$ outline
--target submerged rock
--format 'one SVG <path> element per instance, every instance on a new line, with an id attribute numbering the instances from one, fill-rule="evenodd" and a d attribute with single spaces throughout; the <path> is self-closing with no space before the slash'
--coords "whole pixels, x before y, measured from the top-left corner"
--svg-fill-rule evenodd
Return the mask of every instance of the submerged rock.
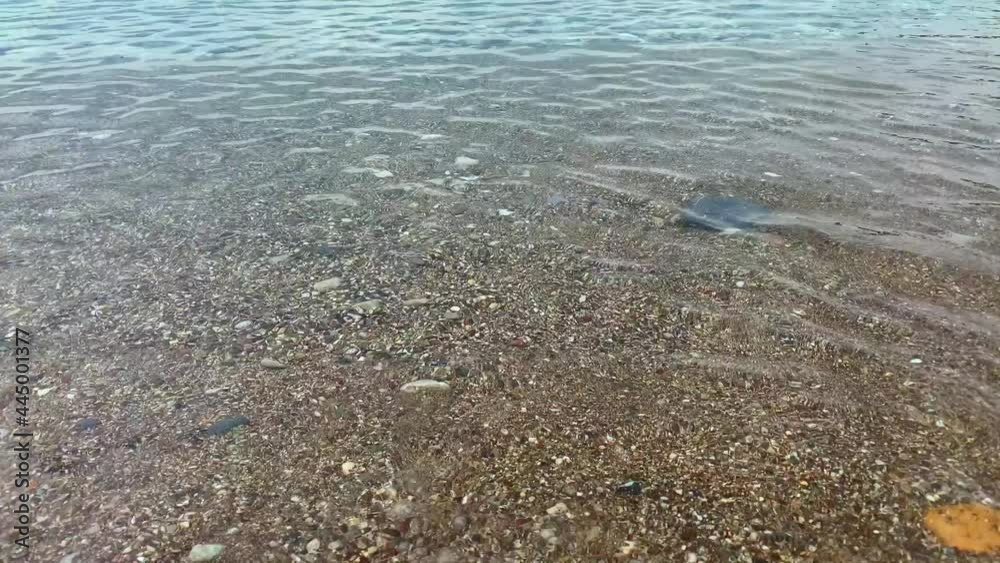
<path id="1" fill-rule="evenodd" d="M 91 417 L 87 417 L 80 420 L 76 423 L 75 427 L 77 430 L 86 431 L 92 430 L 98 427 L 101 423 L 99 419 Z"/>
<path id="2" fill-rule="evenodd" d="M 464 170 L 476 165 L 480 162 L 479 161 L 470 157 L 464 156 L 460 156 L 455 159 L 454 165 L 460 170 Z"/>
<path id="3" fill-rule="evenodd" d="M 628 481 L 616 487 L 616 493 L 620 495 L 633 496 L 641 495 L 643 490 L 643 486 L 641 482 L 636 481 Z"/>
<path id="4" fill-rule="evenodd" d="M 742 199 L 725 197 L 708 197 L 702 196 L 697 199 L 686 209 L 681 212 L 681 221 L 684 225 L 716 231 L 735 231 L 752 229 L 761 225 L 771 214 L 769 210 L 763 207 Z"/>
<path id="5" fill-rule="evenodd" d="M 559 502 L 546 510 L 547 514 L 551 516 L 556 516 L 565 514 L 569 512 L 569 509 L 565 503 Z"/>
<path id="6" fill-rule="evenodd" d="M 358 313 L 366 315 L 372 315 L 380 312 L 384 310 L 384 304 L 381 300 L 375 299 L 354 303 L 351 308 Z"/>
<path id="7" fill-rule="evenodd" d="M 208 428 L 206 432 L 208 435 L 217 436 L 225 434 L 239 427 L 249 424 L 250 420 L 246 416 L 238 415 L 239 416 L 226 417 L 218 421 Z"/>
<path id="8" fill-rule="evenodd" d="M 397 522 L 403 521 L 412 518 L 416 515 L 416 505 L 410 501 L 401 500 L 394 504 L 386 513 L 386 514 L 390 521 Z"/>
<path id="9" fill-rule="evenodd" d="M 191 562 L 202 562 L 213 561 L 220 557 L 226 546 L 219 544 L 199 544 L 192 547 L 188 557 Z"/>
<path id="10" fill-rule="evenodd" d="M 407 383 L 401 387 L 401 391 L 405 393 L 415 393 L 427 391 L 435 392 L 436 391 L 450 391 L 450 386 L 445 382 L 427 379 L 422 379 Z"/>
<path id="11" fill-rule="evenodd" d="M 336 193 L 321 193 L 319 194 L 312 194 L 306 195 L 302 200 L 306 202 L 327 202 L 344 206 L 353 207 L 358 205 L 358 200 L 344 194 Z"/>
<path id="12" fill-rule="evenodd" d="M 333 277 L 318 282 L 313 285 L 313 290 L 318 293 L 325 293 L 340 288 L 342 284 L 342 279 L 339 277 Z"/>
<path id="13" fill-rule="evenodd" d="M 292 258 L 292 254 L 287 253 L 270 257 L 267 260 L 269 264 L 273 265 L 277 265 L 282 263 Z"/>

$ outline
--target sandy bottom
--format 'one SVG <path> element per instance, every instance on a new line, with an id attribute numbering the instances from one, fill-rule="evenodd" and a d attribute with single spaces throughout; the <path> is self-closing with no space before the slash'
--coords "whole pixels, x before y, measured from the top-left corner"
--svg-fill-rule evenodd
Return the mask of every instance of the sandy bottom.
<path id="1" fill-rule="evenodd" d="M 350 182 L 325 182 L 307 174 L 197 182 L 183 190 L 145 189 L 183 176 L 176 170 L 152 170 L 140 184 L 75 191 L 65 185 L 6 191 L 0 295 L 2 320 L 33 331 L 35 561 L 169 561 L 184 560 L 194 544 L 223 544 L 222 561 L 831 561 L 980 560 L 941 546 L 922 521 L 934 505 L 1000 499 L 1000 360 L 1000 279 L 991 271 L 799 227 L 773 226 L 759 232 L 726 236 L 687 228 L 673 220 L 681 204 L 696 193 L 731 193 L 771 206 L 774 184 L 684 185 L 668 200 L 623 193 L 565 175 L 556 165 L 482 163 L 418 178 L 377 159 L 357 162 Z M 783 204 L 801 211 L 837 208 L 796 191 Z M 405 394 L 400 387 L 423 378 L 448 384 Z M 4 496 L 13 496 L 12 480 L 4 478 Z"/>

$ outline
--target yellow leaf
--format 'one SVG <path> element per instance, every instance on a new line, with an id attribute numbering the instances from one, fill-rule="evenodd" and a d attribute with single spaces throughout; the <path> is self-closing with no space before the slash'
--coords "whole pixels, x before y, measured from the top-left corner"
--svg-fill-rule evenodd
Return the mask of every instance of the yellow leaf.
<path id="1" fill-rule="evenodd" d="M 924 523 L 945 545 L 973 553 L 1000 553 L 1000 511 L 981 504 L 966 503 L 932 508 L 925 514 Z"/>

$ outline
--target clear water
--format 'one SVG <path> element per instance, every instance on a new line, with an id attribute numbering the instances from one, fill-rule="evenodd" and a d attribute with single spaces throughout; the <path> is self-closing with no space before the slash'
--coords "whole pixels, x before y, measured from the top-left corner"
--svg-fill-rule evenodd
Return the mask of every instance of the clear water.
<path id="1" fill-rule="evenodd" d="M 264 355 L 290 359 L 293 350 L 269 327 L 291 326 L 313 359 L 333 358 L 330 327 L 344 327 L 340 355 L 353 346 L 347 317 L 308 292 L 316 281 L 331 277 L 330 256 L 364 262 L 367 243 L 377 250 L 373 279 L 357 274 L 344 303 L 385 297 L 397 322 L 371 325 L 389 331 L 437 317 L 398 307 L 399 300 L 433 289 L 458 300 L 465 280 L 440 288 L 432 275 L 417 278 L 406 265 L 446 238 L 489 248 L 527 223 L 553 237 L 544 248 L 580 250 L 578 270 L 601 269 L 593 279 L 634 291 L 640 282 L 687 308 L 741 316 L 743 333 L 723 327 L 710 339 L 718 366 L 758 361 L 762 372 L 785 363 L 823 405 L 878 409 L 879 427 L 905 419 L 866 388 L 897 372 L 900 390 L 921 374 L 909 358 L 943 368 L 928 397 L 950 391 L 961 407 L 978 404 L 966 424 L 996 436 L 996 392 L 997 276 L 1000 265 L 1000 6 L 995 0 L 411 0 L 355 1 L 8 0 L 0 3 L 0 319 L 43 326 L 48 347 L 66 350 L 66 371 L 86 390 L 89 379 L 122 377 L 113 395 L 144 373 L 195 373 L 184 390 L 212 387 L 269 399 L 255 379 L 231 383 L 218 360 L 232 351 L 247 370 Z M 764 250 L 710 233 L 682 233 L 664 219 L 700 194 L 746 198 L 775 211 L 776 220 L 817 228 L 836 238 L 946 260 L 976 272 L 936 270 L 893 258 L 855 259 L 855 252 L 779 236 Z M 164 414 L 118 399 L 92 414 L 124 422 L 101 427 L 120 434 L 99 449 L 109 481 L 93 465 L 73 475 L 101 475 L 99 497 L 116 488 L 147 492 L 152 485 L 130 481 L 133 472 L 166 483 L 215 466 L 188 462 L 192 449 L 172 447 L 151 465 L 121 448 L 137 430 L 156 447 Z M 574 190 L 632 196 L 646 203 L 641 220 L 621 220 L 629 205 L 597 210 L 581 205 L 546 226 L 530 208 L 576 203 Z M 782 346 L 857 349 L 889 366 L 857 374 L 854 356 L 791 356 Z M 656 327 L 632 326 L 635 300 L 624 302 L 608 325 L 643 344 Z M 185 441 L 196 423 L 223 415 L 211 402 L 191 400 L 198 412 L 169 419 Z M 239 511 L 212 494 L 202 496 L 220 534 Z M 501 180 L 501 187 L 454 179 L 459 154 L 481 161 L 469 174 Z M 90 499 L 72 520 L 53 517 L 72 539 L 91 526 Z M 89 411 L 67 399 L 47 411 L 67 428 Z M 381 196 L 395 183 L 434 196 L 411 202 Z M 500 265 L 488 271 L 501 287 L 523 287 L 517 271 Z M 509 309 L 539 307 L 549 288 L 540 283 L 537 294 L 523 291 Z M 276 454 L 250 465 L 263 482 L 275 482 L 264 470 L 287 460 Z M 134 349 L 144 369 L 104 369 Z M 253 339 L 233 326 L 262 318 L 271 323 Z M 179 349 L 202 351 L 211 361 L 187 364 Z M 494 221 L 478 230 L 466 206 Z M 717 439 L 719 448 L 743 441 L 742 431 Z M 510 338 L 495 335 L 493 343 L 511 357 Z M 174 522 L 181 515 L 160 511 L 152 522 Z M 531 246 L 516 237 L 506 257 Z M 816 489 L 839 495 L 840 485 L 830 481 Z M 289 380 L 329 374 L 304 371 Z M 573 302 L 581 282 L 569 279 Z M 846 464 L 848 474 L 872 462 Z M 65 488 L 80 496 L 79 479 Z M 350 383 L 375 380 L 368 371 Z M 386 288 L 390 279 L 413 287 Z M 285 425 L 260 423 L 270 433 Z M 985 470 L 972 476 L 994 483 Z M 888 450 L 904 443 L 877 441 Z M 410 373 L 437 373 L 418 365 Z"/>
<path id="2" fill-rule="evenodd" d="M 956 0 L 920 1 L 785 0 L 772 2 L 634 1 L 421 1 L 379 2 L 6 2 L 0 10 L 0 131 L 3 141 L 1 179 L 9 182 L 88 164 L 128 161 L 165 150 L 178 157 L 211 141 L 222 153 L 296 147 L 330 150 L 332 133 L 377 132 L 400 139 L 432 132 L 485 142 L 503 152 L 511 134 L 521 142 L 560 143 L 559 151 L 596 164 L 662 167 L 693 178 L 729 173 L 757 177 L 768 171 L 800 185 L 835 178 L 840 191 L 894 190 L 908 205 L 926 205 L 914 196 L 943 196 L 942 186 L 995 181 L 1000 148 L 1000 10 L 993 3 Z"/>

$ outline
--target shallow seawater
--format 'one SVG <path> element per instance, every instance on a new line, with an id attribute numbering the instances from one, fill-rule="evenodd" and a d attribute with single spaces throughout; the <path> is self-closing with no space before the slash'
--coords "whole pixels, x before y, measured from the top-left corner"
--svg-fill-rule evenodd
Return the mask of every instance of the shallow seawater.
<path id="1" fill-rule="evenodd" d="M 548 160 L 599 171 L 602 165 L 679 178 L 709 179 L 733 175 L 857 197 L 888 193 L 902 208 L 940 207 L 941 214 L 967 214 L 959 201 L 996 193 L 1000 129 L 1000 12 L 994 4 L 964 0 L 716 2 L 426 1 L 366 2 L 136 2 L 10 3 L 3 5 L 0 41 L 0 133 L 4 142 L 0 179 L 9 184 L 56 175 L 85 175 L 105 165 L 178 159 L 208 150 L 211 160 L 255 152 L 257 159 L 296 158 L 304 162 L 334 158 L 347 141 L 367 135 L 385 138 L 388 144 L 412 141 L 427 133 L 446 134 L 453 147 L 476 143 L 499 158 Z"/>
<path id="2" fill-rule="evenodd" d="M 151 192 L 213 183 L 238 189 L 243 182 L 294 183 L 305 174 L 347 186 L 369 173 L 388 183 L 395 173 L 419 182 L 442 173 L 457 155 L 475 156 L 492 178 L 525 173 L 525 165 L 545 172 L 524 182 L 530 192 L 555 178 L 680 208 L 699 194 L 739 197 L 781 212 L 782 224 L 802 225 L 853 243 L 874 244 L 996 273 L 1000 240 L 1000 9 L 988 4 L 957 0 L 880 2 L 787 0 L 779 2 L 491 2 L 461 1 L 176 3 L 84 2 L 61 5 L 28 1 L 4 5 L 0 57 L 0 180 L 7 189 L 36 186 L 113 193 L 121 184 Z"/>
<path id="3" fill-rule="evenodd" d="M 481 0 L 279 1 L 18 0 L 0 3 L 0 323 L 38 331 L 39 453 L 45 524 L 39 560 L 61 560 L 77 542 L 87 562 L 142 554 L 150 561 L 181 561 L 196 541 L 224 541 L 232 560 L 309 558 L 344 539 L 353 557 L 383 545 L 384 520 L 361 537 L 319 536 L 389 512 L 396 480 L 449 516 L 438 538 L 486 559 L 524 545 L 518 560 L 622 558 L 636 541 L 650 543 L 650 560 L 691 560 L 694 544 L 744 550 L 741 560 L 897 561 L 940 557 L 920 525 L 926 502 L 968 503 L 1000 498 L 997 464 L 1000 387 L 1000 7 L 995 0 Z M 521 535 L 540 516 L 562 519 L 566 501 L 581 532 L 609 529 L 607 558 L 587 546 L 561 553 Z M 459 540 L 452 516 L 469 510 L 513 517 L 482 520 L 470 512 L 473 535 Z M 431 378 L 441 400 L 423 405 L 406 385 Z"/>

